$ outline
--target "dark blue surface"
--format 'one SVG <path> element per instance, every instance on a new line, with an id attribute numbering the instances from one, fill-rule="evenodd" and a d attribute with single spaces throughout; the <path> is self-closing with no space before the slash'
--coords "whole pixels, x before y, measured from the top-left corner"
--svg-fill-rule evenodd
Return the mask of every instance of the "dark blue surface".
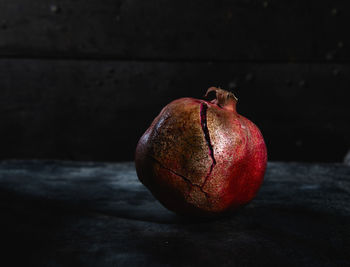
<path id="1" fill-rule="evenodd" d="M 244 208 L 227 217 L 213 220 L 192 220 L 180 217 L 164 209 L 138 181 L 134 168 L 133 163 L 91 163 L 48 161 L 3 161 L 0 166 L 1 239 L 6 248 L 3 252 L 2 261 L 10 260 L 13 265 L 18 263 L 35 266 L 254 266 L 350 266 L 350 171 L 350 167 L 334 164 L 269 163 L 264 183 L 256 199 Z"/>

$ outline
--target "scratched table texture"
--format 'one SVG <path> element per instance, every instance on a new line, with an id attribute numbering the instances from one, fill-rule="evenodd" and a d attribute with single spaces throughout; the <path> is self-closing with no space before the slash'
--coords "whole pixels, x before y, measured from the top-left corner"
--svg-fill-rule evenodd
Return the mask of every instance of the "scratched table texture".
<path id="1" fill-rule="evenodd" d="M 176 215 L 162 207 L 142 184 L 138 182 L 133 162 L 119 163 L 71 162 L 61 161 L 19 161 L 14 160 L 0 162 L 1 241 L 3 245 L 1 261 L 30 266 L 300 266 L 350 266 L 350 167 L 340 164 L 316 164 L 269 162 L 263 185 L 256 198 L 248 205 L 230 216 L 209 220 L 184 218 Z"/>

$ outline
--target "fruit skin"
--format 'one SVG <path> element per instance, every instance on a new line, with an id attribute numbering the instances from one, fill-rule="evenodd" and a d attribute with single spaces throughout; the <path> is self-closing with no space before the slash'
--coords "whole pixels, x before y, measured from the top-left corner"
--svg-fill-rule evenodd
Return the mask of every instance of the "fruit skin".
<path id="1" fill-rule="evenodd" d="M 233 94 L 219 88 L 211 87 L 206 93 L 216 92 L 216 99 L 209 101 L 190 98 L 181 98 L 174 101 L 165 106 L 138 142 L 135 155 L 135 162 L 137 174 L 140 180 L 165 207 L 179 214 L 194 216 L 212 216 L 222 214 L 236 209 L 250 202 L 255 196 L 262 183 L 267 163 L 267 153 L 263 137 L 256 125 L 236 112 L 236 104 L 237 100 Z"/>

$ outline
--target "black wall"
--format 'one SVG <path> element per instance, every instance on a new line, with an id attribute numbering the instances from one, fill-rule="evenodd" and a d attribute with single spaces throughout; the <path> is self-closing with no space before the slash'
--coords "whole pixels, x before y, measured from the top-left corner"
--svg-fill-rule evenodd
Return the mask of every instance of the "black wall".
<path id="1" fill-rule="evenodd" d="M 2 0 L 0 6 L 0 158 L 49 158 L 83 160 L 132 160 L 135 147 L 139 138 L 162 107 L 172 100 L 184 96 L 201 97 L 209 86 L 219 86 L 233 91 L 239 98 L 238 111 L 258 124 L 262 131 L 268 147 L 270 160 L 316 161 L 342 161 L 350 145 L 350 110 L 348 94 L 350 83 L 350 2 L 337 0 L 271 1 L 241 0 L 227 1 L 103 0 L 70 0 L 52 1 Z"/>

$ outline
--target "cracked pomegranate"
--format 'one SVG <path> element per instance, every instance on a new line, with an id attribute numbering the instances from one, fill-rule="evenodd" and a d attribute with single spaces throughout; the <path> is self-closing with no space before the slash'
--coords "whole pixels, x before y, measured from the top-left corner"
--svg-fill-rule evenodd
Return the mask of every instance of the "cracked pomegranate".
<path id="1" fill-rule="evenodd" d="M 137 174 L 140 180 L 165 207 L 179 214 L 199 216 L 211 216 L 234 210 L 250 202 L 256 194 L 262 183 L 267 161 L 266 147 L 262 136 L 258 128 L 249 120 L 236 112 L 236 97 L 231 93 L 215 87 L 210 87 L 206 95 L 214 91 L 216 95 L 214 100 L 210 101 L 191 98 L 183 98 L 173 101 L 165 107 L 155 119 L 139 141 L 136 149 L 135 160 Z"/>

